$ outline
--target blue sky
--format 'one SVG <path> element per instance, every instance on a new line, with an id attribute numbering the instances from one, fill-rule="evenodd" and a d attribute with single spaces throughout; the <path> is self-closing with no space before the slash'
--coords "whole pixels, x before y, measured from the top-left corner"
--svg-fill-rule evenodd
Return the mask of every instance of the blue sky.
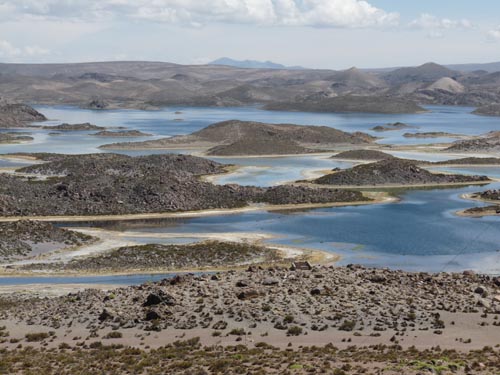
<path id="1" fill-rule="evenodd" d="M 431 61 L 442 63 L 460 63 L 500 61 L 500 0 L 465 0 L 447 1 L 425 0 L 406 1 L 398 0 L 115 0 L 0 0 L 0 62 L 70 62 L 116 60 L 155 60 L 189 64 L 205 63 L 223 56 L 239 59 L 271 60 L 290 65 L 299 65 L 316 68 L 344 69 L 352 66 L 373 67 L 416 65 Z"/>

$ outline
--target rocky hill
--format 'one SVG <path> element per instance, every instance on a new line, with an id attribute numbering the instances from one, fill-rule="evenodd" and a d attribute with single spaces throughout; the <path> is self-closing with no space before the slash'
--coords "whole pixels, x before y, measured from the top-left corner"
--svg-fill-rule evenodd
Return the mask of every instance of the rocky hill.
<path id="1" fill-rule="evenodd" d="M 496 152 L 500 151 L 500 133 L 494 132 L 482 137 L 474 139 L 466 140 L 462 140 L 454 142 L 451 146 L 445 149 L 444 151 L 449 152 Z"/>
<path id="2" fill-rule="evenodd" d="M 142 137 L 151 136 L 151 134 L 146 133 L 136 130 L 129 130 L 125 131 L 101 131 L 94 134 L 93 135 L 101 137 Z"/>
<path id="3" fill-rule="evenodd" d="M 394 156 L 380 151 L 374 150 L 351 150 L 349 151 L 342 152 L 330 157 L 335 159 L 352 160 L 359 160 L 376 161 L 395 158 Z"/>
<path id="4" fill-rule="evenodd" d="M 491 116 L 500 116 L 500 104 L 490 104 L 492 105 L 488 105 L 477 108 L 473 113 L 478 115 Z"/>
<path id="5" fill-rule="evenodd" d="M 224 165 L 200 158 L 183 155 L 155 155 L 136 157 L 112 154 L 95 154 L 93 155 L 46 155 L 47 163 L 35 165 L 20 169 L 21 173 L 52 177 L 45 179 L 34 179 L 4 174 L 0 174 L 0 216 L 32 216 L 79 215 L 154 213 L 242 207 L 252 203 L 287 204 L 366 201 L 361 193 L 331 189 L 314 189 L 292 186 L 266 188 L 244 187 L 234 185 L 220 186 L 199 180 L 201 175 L 215 174 L 225 172 Z"/>
<path id="6" fill-rule="evenodd" d="M 473 176 L 442 174 L 434 174 L 420 167 L 415 162 L 393 158 L 368 164 L 359 165 L 352 168 L 324 176 L 313 181 L 316 184 L 355 186 L 397 185 L 416 185 L 458 183 L 462 183 L 484 181 L 486 182 L 491 181 L 485 176 Z"/>
<path id="7" fill-rule="evenodd" d="M 395 85 L 399 85 L 414 82 L 420 83 L 425 82 L 431 82 L 431 83 L 443 78 L 460 76 L 460 73 L 452 70 L 441 65 L 430 62 L 417 67 L 407 67 L 398 69 L 390 72 L 383 75 L 384 79 L 391 84 Z"/>
<path id="8" fill-rule="evenodd" d="M 434 162 L 431 164 L 436 165 L 500 165 L 500 158 L 496 158 L 492 157 L 488 158 L 468 157 L 466 158 L 455 159 L 444 161 Z"/>
<path id="9" fill-rule="evenodd" d="M 498 88 L 499 74 L 483 72 L 459 72 L 431 63 L 416 67 L 398 69 L 387 72 L 368 72 L 353 68 L 343 71 L 304 69 L 244 69 L 232 66 L 212 65 L 184 65 L 156 62 L 122 62 L 118 61 L 74 64 L 0 64 L 0 92 L 7 92 L 15 101 L 50 105 L 66 104 L 95 109 L 131 108 L 150 109 L 172 105 L 199 106 L 235 106 L 273 103 L 271 107 L 278 106 L 287 110 L 378 112 L 378 107 L 382 113 L 411 113 L 422 110 L 405 104 L 392 105 L 381 103 L 379 99 L 387 96 L 404 101 L 415 101 L 426 104 L 442 104 L 475 106 L 492 104 L 500 102 L 500 92 Z M 322 96 L 340 98 L 353 103 L 325 103 L 317 98 Z M 379 101 L 379 105 L 360 102 L 351 96 L 369 96 Z"/>
<path id="10" fill-rule="evenodd" d="M 4 99 L 0 98 L 0 128 L 12 128 L 25 127 L 32 122 L 43 121 L 47 120 L 45 116 L 28 105 L 10 102 Z"/>
<path id="11" fill-rule="evenodd" d="M 189 135 L 142 142 L 126 143 L 120 143 L 101 146 L 105 149 L 151 148 L 188 147 L 198 146 L 207 148 L 210 155 L 250 155 L 295 154 L 311 152 L 312 148 L 316 149 L 327 148 L 340 144 L 366 144 L 372 142 L 376 138 L 364 133 L 347 133 L 327 126 L 305 126 L 289 124 L 272 124 L 248 121 L 231 120 L 213 124 Z"/>
<path id="12" fill-rule="evenodd" d="M 43 252 L 43 250 L 54 250 L 71 246 L 79 246 L 85 243 L 92 241 L 92 237 L 76 232 L 63 229 L 56 227 L 49 223 L 30 221 L 13 221 L 15 222 L 0 223 L 0 261 L 19 259 L 30 256 L 35 252 Z"/>
<path id="13" fill-rule="evenodd" d="M 47 130 L 68 131 L 84 131 L 99 130 L 103 130 L 107 128 L 88 123 L 73 124 L 63 123 L 64 124 L 49 126 L 43 126 L 42 128 Z"/>
<path id="14" fill-rule="evenodd" d="M 409 125 L 404 123 L 398 122 L 394 122 L 396 123 L 390 123 L 383 125 L 379 125 L 372 128 L 372 130 L 379 132 L 394 131 L 401 130 L 406 128 L 410 128 L 413 127 Z"/>
<path id="15" fill-rule="evenodd" d="M 414 102 L 399 97 L 377 96 L 355 96 L 350 95 L 346 96 L 329 97 L 327 96 L 314 96 L 287 102 L 277 102 L 266 105 L 265 108 L 269 110 L 288 111 L 321 112 L 341 113 L 346 112 L 378 113 L 391 114 L 408 114 L 425 112 L 425 110 Z"/>

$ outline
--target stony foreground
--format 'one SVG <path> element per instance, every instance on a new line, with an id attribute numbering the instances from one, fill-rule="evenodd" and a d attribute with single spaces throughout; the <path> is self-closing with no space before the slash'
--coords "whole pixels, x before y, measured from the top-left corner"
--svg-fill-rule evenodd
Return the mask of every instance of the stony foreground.
<path id="1" fill-rule="evenodd" d="M 262 341 L 285 348 L 288 341 L 298 345 L 322 345 L 331 344 L 342 347 L 353 345 L 399 344 L 406 348 L 414 345 L 422 349 L 439 345 L 443 348 L 467 350 L 497 345 L 500 331 L 500 279 L 466 272 L 462 274 L 436 274 L 368 269 L 356 265 L 339 268 L 323 266 L 293 271 L 284 268 L 260 269 L 252 266 L 246 271 L 230 271 L 216 274 L 179 276 L 159 282 L 116 289 L 109 291 L 91 289 L 55 298 L 35 298 L 31 295 L 18 294 L 2 297 L 0 307 L 0 325 L 5 325 L 12 335 L 6 335 L 3 346 L 11 347 L 20 340 L 28 340 L 34 334 L 51 347 L 64 342 L 74 345 L 73 337 L 77 336 L 87 344 L 104 339 L 114 338 L 116 343 L 138 346 L 146 345 L 157 347 L 175 341 L 176 337 L 190 338 L 200 336 L 204 345 L 221 342 L 228 346 L 244 339 L 249 342 Z"/>

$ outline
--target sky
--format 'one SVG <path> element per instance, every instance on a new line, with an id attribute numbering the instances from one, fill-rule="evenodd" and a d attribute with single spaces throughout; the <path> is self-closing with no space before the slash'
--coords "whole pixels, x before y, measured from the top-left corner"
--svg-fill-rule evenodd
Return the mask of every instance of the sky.
<path id="1" fill-rule="evenodd" d="M 221 57 L 240 59 L 269 60 L 288 65 L 299 65 L 312 68 L 345 69 L 350 67 L 371 68 L 418 65 L 431 61 L 443 64 L 462 63 L 475 63 L 500 61 L 500 0 L 217 0 L 0 0 L 0 62 L 32 63 L 131 60 L 164 61 L 185 64 L 204 64 Z"/>

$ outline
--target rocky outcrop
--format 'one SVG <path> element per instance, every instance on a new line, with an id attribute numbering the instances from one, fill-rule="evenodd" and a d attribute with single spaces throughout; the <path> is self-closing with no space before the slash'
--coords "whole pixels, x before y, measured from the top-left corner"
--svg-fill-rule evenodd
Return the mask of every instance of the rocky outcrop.
<path id="1" fill-rule="evenodd" d="M 456 138 L 465 137 L 462 135 L 453 133 L 443 132 L 420 132 L 418 133 L 407 133 L 403 134 L 403 137 L 408 138 L 424 139 L 427 138 L 444 138 L 442 137 L 451 138 Z"/>
<path id="2" fill-rule="evenodd" d="M 47 120 L 45 116 L 28 105 L 10 102 L 4 99 L 0 98 L 0 128 L 16 128 L 25 127 L 31 123 L 34 122 Z"/>
<path id="3" fill-rule="evenodd" d="M 500 133 L 494 133 L 475 139 L 456 141 L 449 147 L 444 150 L 446 152 L 496 152 L 500 151 Z"/>
<path id="4" fill-rule="evenodd" d="M 348 151 L 342 152 L 330 157 L 334 159 L 351 160 L 357 160 L 376 161 L 395 158 L 394 156 L 380 151 L 374 150 L 352 150 Z"/>
<path id="5" fill-rule="evenodd" d="M 398 122 L 394 123 L 390 123 L 373 127 L 372 130 L 379 132 L 393 131 L 400 130 L 407 128 L 411 128 L 411 126 L 404 123 Z"/>
<path id="6" fill-rule="evenodd" d="M 0 174 L 0 216 L 127 214 L 138 213 L 154 213 L 223 208 L 237 208 L 253 203 L 281 204 L 347 202 L 366 200 L 361 193 L 328 189 L 316 189 L 288 186 L 269 188 L 245 187 L 234 185 L 220 186 L 199 180 L 201 175 L 217 174 L 225 172 L 224 165 L 192 156 L 167 154 L 136 157 L 112 154 L 70 155 L 38 155 L 49 162 L 20 169 L 22 173 L 53 177 L 49 179 L 34 180 L 12 175 Z"/>
<path id="7" fill-rule="evenodd" d="M 128 130 L 126 131 L 101 131 L 94 134 L 91 135 L 93 135 L 101 137 L 142 137 L 151 136 L 151 134 L 146 133 L 136 130 Z"/>
<path id="8" fill-rule="evenodd" d="M 417 185 L 478 182 L 482 181 L 486 182 L 491 181 L 485 176 L 473 176 L 442 174 L 434 174 L 420 167 L 412 161 L 394 158 L 381 161 L 374 163 L 359 165 L 352 168 L 324 176 L 313 181 L 318 184 L 356 186 L 389 185 Z"/>
<path id="9" fill-rule="evenodd" d="M 372 142 L 376 139 L 365 133 L 349 133 L 325 126 L 305 126 L 290 124 L 274 124 L 235 120 L 231 120 L 213 124 L 189 135 L 142 142 L 122 143 L 100 146 L 105 149 L 164 148 L 196 146 L 209 148 L 208 153 L 212 155 L 257 155 L 280 154 L 294 154 L 311 152 L 312 149 L 326 148 L 340 144 L 364 144 Z"/>
<path id="10" fill-rule="evenodd" d="M 500 158 L 493 158 L 495 157 L 488 158 L 468 157 L 466 158 L 454 159 L 450 160 L 435 162 L 431 163 L 434 165 L 500 165 Z"/>
<path id="11" fill-rule="evenodd" d="M 76 131 L 97 130 L 104 130 L 107 128 L 87 123 L 73 124 L 63 123 L 63 124 L 51 126 L 43 126 L 43 129 L 49 130 L 66 131 Z"/>
<path id="12" fill-rule="evenodd" d="M 262 140 L 240 140 L 228 145 L 222 145 L 211 148 L 206 152 L 207 155 L 218 156 L 257 155 L 277 155 L 304 154 L 313 152 L 315 151 L 301 146 L 296 142 L 288 140 L 280 140 L 264 139 Z"/>
<path id="13" fill-rule="evenodd" d="M 15 222 L 0 223 L 0 261 L 24 258 L 31 255 L 33 251 L 43 247 L 47 249 L 54 249 L 71 246 L 79 246 L 92 240 L 92 237 L 80 233 L 59 228 L 49 223 L 32 221 L 13 221 Z"/>

